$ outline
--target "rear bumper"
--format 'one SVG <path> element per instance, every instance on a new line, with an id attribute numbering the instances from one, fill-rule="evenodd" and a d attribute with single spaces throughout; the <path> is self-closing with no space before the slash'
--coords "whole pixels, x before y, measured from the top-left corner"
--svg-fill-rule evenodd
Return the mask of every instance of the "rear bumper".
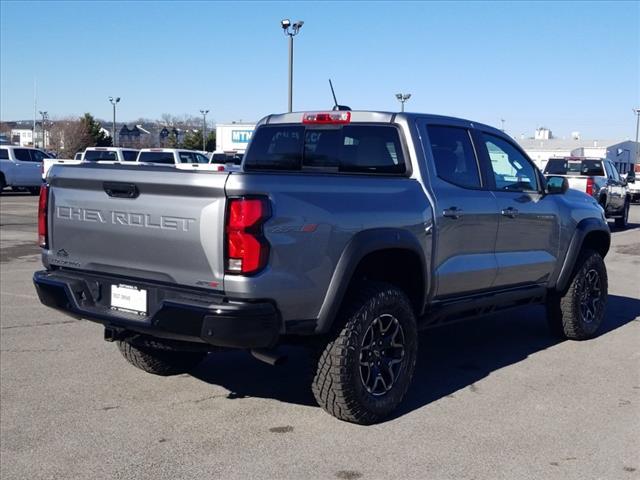
<path id="1" fill-rule="evenodd" d="M 135 332 L 159 338 L 237 348 L 265 348 L 274 346 L 279 338 L 281 322 L 275 306 L 267 301 L 258 302 L 236 301 L 219 294 L 214 294 L 198 289 L 180 288 L 119 277 L 72 271 L 45 271 L 35 272 L 33 279 L 38 296 L 43 304 L 79 319 L 87 319 L 117 330 Z M 147 315 L 140 315 L 111 309 L 111 285 L 129 284 L 147 291 L 148 305 Z"/>

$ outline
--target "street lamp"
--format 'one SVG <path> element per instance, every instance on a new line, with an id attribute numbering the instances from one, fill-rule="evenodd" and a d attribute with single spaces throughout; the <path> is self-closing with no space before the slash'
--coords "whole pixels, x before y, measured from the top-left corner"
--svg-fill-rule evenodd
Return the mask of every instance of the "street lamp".
<path id="1" fill-rule="evenodd" d="M 640 163 L 640 147 L 638 144 L 639 140 L 640 124 L 640 107 L 638 107 L 633 109 L 633 111 L 637 118 L 636 123 L 636 132 L 635 141 L 636 145 L 635 146 L 636 158 L 634 163 L 636 164 Z"/>
<path id="2" fill-rule="evenodd" d="M 401 93 L 397 93 L 396 96 L 396 97 L 401 103 L 401 112 L 404 112 L 404 104 L 407 100 L 411 98 L 411 94 L 409 93 L 405 94 Z"/>
<path id="3" fill-rule="evenodd" d="M 500 119 L 501 123 L 501 131 L 504 132 L 505 132 L 505 119 L 503 118 Z"/>
<path id="4" fill-rule="evenodd" d="M 206 116 L 209 111 L 210 110 L 207 110 L 201 109 L 200 112 L 203 116 L 203 151 L 206 151 Z"/>
<path id="5" fill-rule="evenodd" d="M 109 97 L 109 100 L 113 107 L 113 114 L 112 135 L 112 142 L 114 147 L 117 146 L 116 137 L 116 104 L 121 100 L 119 96 L 114 99 L 113 97 Z"/>
<path id="6" fill-rule="evenodd" d="M 43 150 L 46 148 L 45 141 L 46 136 L 45 131 L 45 123 L 48 118 L 48 112 L 46 111 L 39 111 L 39 112 L 42 117 L 42 146 Z M 34 140 L 34 147 L 35 145 L 35 138 Z"/>
<path id="7" fill-rule="evenodd" d="M 288 112 L 292 112 L 292 101 L 293 79 L 293 37 L 297 35 L 305 22 L 299 20 L 291 25 L 290 19 L 283 19 L 281 22 L 281 26 L 285 35 L 289 36 L 289 67 L 288 72 L 289 76 L 288 87 Z"/>

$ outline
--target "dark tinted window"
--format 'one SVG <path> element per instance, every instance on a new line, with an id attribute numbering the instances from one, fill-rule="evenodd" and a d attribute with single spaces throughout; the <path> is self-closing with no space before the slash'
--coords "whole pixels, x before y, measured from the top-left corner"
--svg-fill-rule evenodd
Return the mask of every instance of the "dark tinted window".
<path id="1" fill-rule="evenodd" d="M 598 160 L 581 160 L 559 159 L 550 159 L 544 169 L 544 174 L 551 175 L 569 175 L 573 174 L 577 175 L 598 176 L 605 176 L 603 162 Z"/>
<path id="2" fill-rule="evenodd" d="M 85 152 L 84 161 L 90 162 L 97 161 L 118 161 L 117 153 L 114 151 L 90 150 Z"/>
<path id="3" fill-rule="evenodd" d="M 438 177 L 450 183 L 467 188 L 480 188 L 481 186 L 477 162 L 468 131 L 462 128 L 439 126 L 428 126 L 427 128 Z"/>
<path id="4" fill-rule="evenodd" d="M 179 152 L 178 154 L 180 163 L 198 163 L 194 156 L 193 152 Z"/>
<path id="5" fill-rule="evenodd" d="M 7 159 L 9 158 L 8 153 L 8 149 L 0 149 L 0 159 Z"/>
<path id="6" fill-rule="evenodd" d="M 52 158 L 46 153 L 39 150 L 32 150 L 31 152 L 32 160 L 36 162 L 42 162 L 44 158 Z"/>
<path id="7" fill-rule="evenodd" d="M 122 154 L 125 162 L 126 161 L 136 161 L 138 153 L 137 151 L 123 151 Z"/>
<path id="8" fill-rule="evenodd" d="M 27 162 L 33 161 L 32 160 L 30 153 L 28 149 L 23 149 L 17 148 L 15 149 L 14 150 L 14 155 L 17 160 Z"/>
<path id="9" fill-rule="evenodd" d="M 141 162 L 160 164 L 175 164 L 173 152 L 140 152 L 138 157 L 138 161 Z"/>
<path id="10" fill-rule="evenodd" d="M 487 150 L 493 172 L 497 190 L 518 191 L 537 191 L 537 171 L 533 165 L 514 145 L 502 138 L 487 134 L 482 134 L 485 146 Z"/>
<path id="11" fill-rule="evenodd" d="M 321 128 L 306 128 L 302 126 L 273 126 L 260 127 L 254 134 L 251 146 L 245 157 L 245 168 L 249 170 L 254 169 L 319 170 L 323 171 L 377 173 L 398 174 L 406 171 L 398 130 L 393 126 L 359 125 L 332 126 Z"/>

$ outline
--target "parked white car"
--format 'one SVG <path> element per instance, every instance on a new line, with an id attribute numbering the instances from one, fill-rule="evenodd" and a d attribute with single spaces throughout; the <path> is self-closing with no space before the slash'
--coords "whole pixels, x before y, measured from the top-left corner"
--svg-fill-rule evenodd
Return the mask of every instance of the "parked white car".
<path id="1" fill-rule="evenodd" d="M 184 149 L 164 148 L 147 148 L 140 150 L 136 160 L 139 163 L 161 164 L 168 165 L 199 164 L 209 164 L 209 159 L 203 152 Z"/>
<path id="2" fill-rule="evenodd" d="M 25 189 L 34 195 L 39 193 L 39 189 L 42 182 L 41 170 L 43 167 L 43 161 L 49 159 L 47 154 L 41 150 L 35 148 L 14 146 L 10 145 L 0 145 L 0 193 L 6 187 L 11 187 L 14 189 Z"/>
<path id="3" fill-rule="evenodd" d="M 48 172 L 53 165 L 77 165 L 84 162 L 113 163 L 133 162 L 137 159 L 138 149 L 116 147 L 89 147 L 83 152 L 79 152 L 75 154 L 74 159 L 65 159 L 45 158 L 42 169 L 42 179 L 46 179 Z"/>

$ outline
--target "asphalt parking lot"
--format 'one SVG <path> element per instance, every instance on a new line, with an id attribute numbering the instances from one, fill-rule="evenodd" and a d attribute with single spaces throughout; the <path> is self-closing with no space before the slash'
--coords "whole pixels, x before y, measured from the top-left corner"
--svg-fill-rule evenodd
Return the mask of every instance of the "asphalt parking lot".
<path id="1" fill-rule="evenodd" d="M 315 405 L 307 384 L 307 358 L 303 350 L 291 349 L 289 362 L 281 367 L 268 367 L 242 352 L 212 354 L 193 374 L 167 378 L 153 377 L 128 365 L 113 344 L 104 342 L 100 325 L 75 320 L 40 306 L 31 283 L 32 272 L 40 267 L 36 238 L 37 197 L 10 193 L 0 197 L 0 450 L 2 479 L 99 478 L 352 479 L 640 479 L 640 205 L 632 206 L 629 230 L 613 232 L 612 248 L 606 259 L 609 275 L 609 300 L 606 323 L 600 337 L 586 342 L 556 342 L 547 332 L 542 308 L 522 309 L 471 323 L 448 326 L 423 333 L 415 382 L 398 414 L 384 423 L 368 427 L 347 424 L 330 417 Z"/>

